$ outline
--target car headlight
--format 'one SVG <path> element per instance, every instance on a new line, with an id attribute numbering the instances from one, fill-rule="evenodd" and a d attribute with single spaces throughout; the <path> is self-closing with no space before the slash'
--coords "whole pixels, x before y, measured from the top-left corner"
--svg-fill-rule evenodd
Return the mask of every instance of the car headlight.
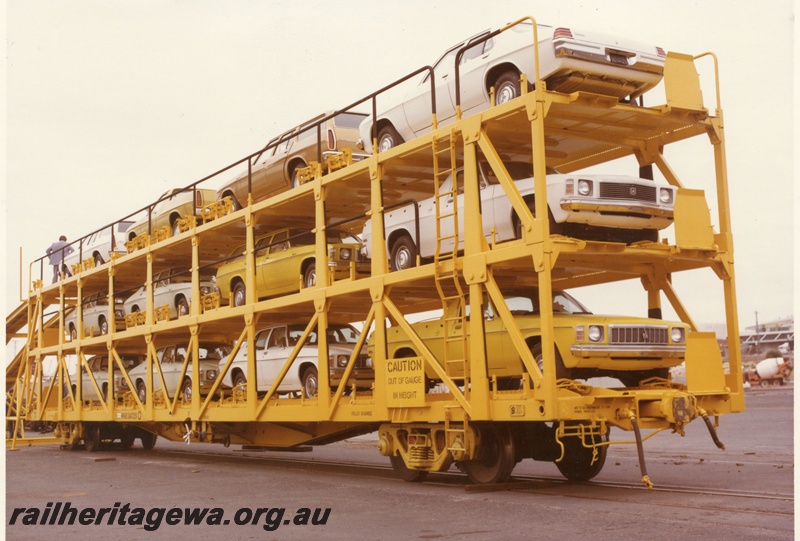
<path id="1" fill-rule="evenodd" d="M 661 188 L 659 195 L 660 202 L 664 204 L 673 204 L 673 191 L 668 188 Z"/>
<path id="2" fill-rule="evenodd" d="M 685 342 L 685 329 L 681 327 L 673 327 L 671 333 L 671 338 L 672 342 L 680 344 Z"/>
<path id="3" fill-rule="evenodd" d="M 348 248 L 341 248 L 340 251 L 339 255 L 340 259 L 344 260 L 348 260 L 352 259 L 352 249 Z"/>
<path id="4" fill-rule="evenodd" d="M 604 336 L 604 327 L 600 325 L 590 325 L 588 328 L 588 337 L 590 341 L 595 342 L 599 342 L 603 340 Z"/>
<path id="5" fill-rule="evenodd" d="M 332 367 L 338 367 L 342 368 L 347 366 L 350 357 L 343 355 L 330 355 L 329 358 L 329 365 Z"/>
<path id="6" fill-rule="evenodd" d="M 588 196 L 592 195 L 593 191 L 593 183 L 588 180 L 582 179 L 578 181 L 578 194 L 582 196 Z"/>
<path id="7" fill-rule="evenodd" d="M 201 295 L 207 295 L 211 292 L 211 288 L 208 286 L 201 286 L 200 289 Z"/>
<path id="8" fill-rule="evenodd" d="M 217 371 L 215 370 L 207 370 L 205 373 L 205 379 L 208 381 L 212 381 L 216 379 L 217 375 Z"/>

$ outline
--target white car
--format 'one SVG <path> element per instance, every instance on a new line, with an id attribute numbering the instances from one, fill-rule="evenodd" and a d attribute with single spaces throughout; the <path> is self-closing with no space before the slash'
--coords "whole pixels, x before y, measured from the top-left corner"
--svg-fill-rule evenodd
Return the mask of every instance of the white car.
<path id="1" fill-rule="evenodd" d="M 184 363 L 188 355 L 186 345 L 172 345 L 163 347 L 157 349 L 157 359 L 164 377 L 167 397 L 172 398 L 176 392 L 181 396 L 184 402 L 190 402 L 192 394 L 192 365 L 188 365 L 183 379 L 180 378 Z M 219 361 L 230 353 L 230 345 L 219 343 L 209 343 L 199 342 L 199 379 L 201 393 L 206 393 L 210 390 L 217 378 Z M 145 403 L 147 397 L 146 390 L 147 362 L 144 362 L 128 372 L 130 379 L 141 402 Z M 154 362 L 152 368 L 154 390 L 163 389 L 156 365 Z M 128 391 L 127 382 L 122 378 L 119 388 L 120 393 Z"/>
<path id="2" fill-rule="evenodd" d="M 113 253 L 126 254 L 125 244 L 127 231 L 134 221 L 121 221 L 113 225 L 95 232 L 78 242 L 72 244 L 74 251 L 64 257 L 64 261 L 68 274 L 72 274 L 73 267 L 82 261 L 90 258 L 94 259 L 95 266 L 99 266 L 111 259 Z"/>
<path id="3" fill-rule="evenodd" d="M 192 290 L 191 275 L 187 273 L 174 275 L 172 270 L 166 270 L 154 275 L 154 307 L 158 308 L 165 305 L 169 306 L 171 320 L 181 315 L 188 315 Z M 145 311 L 147 302 L 146 287 L 141 287 L 132 295 L 125 300 L 123 305 L 125 315 Z M 213 282 L 209 281 L 200 281 L 200 295 L 206 295 L 217 290 Z"/>
<path id="4" fill-rule="evenodd" d="M 538 25 L 539 53 L 539 75 L 546 83 L 547 89 L 567 93 L 583 91 L 633 100 L 659 83 L 662 77 L 666 54 L 663 49 L 600 33 Z M 459 71 L 462 116 L 467 116 L 486 109 L 491 105 L 490 89 L 494 87 L 495 103 L 504 103 L 521 95 L 520 75 L 525 73 L 530 84 L 536 81 L 532 24 L 526 21 L 482 42 L 492 32 L 488 30 L 459 43 L 447 51 L 433 66 L 437 121 L 440 127 L 455 121 L 456 103 L 455 63 L 458 52 L 471 43 L 476 43 L 462 53 Z M 407 93 L 401 103 L 383 103 L 379 95 L 377 101 L 377 129 L 378 149 L 382 151 L 426 133 L 431 130 L 432 112 L 430 72 L 425 72 Z M 372 115 L 361 123 L 359 131 L 365 151 L 372 152 Z"/>
<path id="5" fill-rule="evenodd" d="M 272 385 L 295 346 L 305 331 L 305 325 L 282 325 L 262 329 L 257 332 L 255 343 L 256 354 L 257 391 L 268 391 Z M 302 391 L 305 398 L 314 397 L 318 389 L 318 343 L 316 331 L 312 331 L 277 390 L 283 392 L 292 392 Z M 356 343 L 359 338 L 359 333 L 352 325 L 342 324 L 328 324 L 327 335 L 331 386 L 339 386 Z M 248 356 L 247 346 L 245 342 L 237 353 L 222 381 L 227 387 L 236 387 L 246 383 Z M 355 384 L 360 388 L 370 388 L 374 380 L 374 372 L 365 347 L 357 359 L 347 386 Z M 227 361 L 223 359 L 220 363 L 220 371 Z"/>
<path id="6" fill-rule="evenodd" d="M 109 357 L 106 355 L 99 355 L 89 358 L 87 361 L 88 366 L 102 394 L 102 400 L 108 400 L 108 367 Z M 87 372 L 83 371 L 82 382 L 82 400 L 99 400 L 101 397 L 97 395 L 97 392 Z M 130 371 L 144 361 L 144 356 L 134 355 L 125 355 L 120 357 L 126 371 Z M 116 363 L 113 364 L 114 376 L 113 388 L 117 391 L 121 388 L 121 383 L 124 379 L 120 372 Z M 73 383 L 73 393 L 77 390 Z"/>
<path id="7" fill-rule="evenodd" d="M 85 299 L 83 303 L 83 310 L 82 321 L 83 319 L 84 336 L 103 335 L 107 334 L 109 330 L 109 324 L 108 319 L 109 315 L 108 296 L 101 293 L 96 293 Z M 65 329 L 72 340 L 78 339 L 77 311 L 81 307 L 76 307 L 65 319 Z M 115 303 L 114 314 L 117 332 L 125 329 L 125 315 L 122 300 L 117 299 Z"/>
<path id="8" fill-rule="evenodd" d="M 664 183 L 630 176 L 608 175 L 558 174 L 549 168 L 547 178 L 547 191 L 551 234 L 562 234 L 584 239 L 617 242 L 658 241 L 658 230 L 671 226 L 677 188 Z M 435 196 L 416 203 L 412 203 L 386 212 L 384 218 L 387 252 L 392 270 L 400 270 L 415 266 L 417 254 L 422 258 L 433 257 L 436 249 L 436 211 Z M 478 172 L 484 235 L 489 243 L 506 241 L 521 237 L 520 222 L 503 188 L 487 163 L 479 162 Z M 533 213 L 534 209 L 534 186 L 531 164 L 513 162 L 504 164 L 520 193 Z M 457 171 L 458 191 L 457 203 L 459 236 L 459 250 L 463 250 L 464 211 L 463 169 Z M 442 253 L 452 253 L 454 219 L 441 219 Z M 371 219 L 366 221 L 362 234 L 364 255 L 372 258 Z M 453 213 L 453 198 L 441 197 L 440 215 L 444 216 Z M 442 183 L 440 194 L 451 190 L 452 175 Z"/>

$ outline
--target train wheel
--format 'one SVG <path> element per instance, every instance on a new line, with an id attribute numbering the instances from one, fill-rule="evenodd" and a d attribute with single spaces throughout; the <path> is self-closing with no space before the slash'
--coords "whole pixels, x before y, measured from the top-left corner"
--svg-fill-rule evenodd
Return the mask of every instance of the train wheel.
<path id="1" fill-rule="evenodd" d="M 142 445 L 144 449 L 148 450 L 152 449 L 155 445 L 157 440 L 157 434 L 146 431 L 142 431 L 140 438 Z"/>
<path id="2" fill-rule="evenodd" d="M 97 452 L 100 447 L 100 424 L 89 424 L 84 429 L 84 443 L 86 451 L 91 452 Z"/>
<path id="3" fill-rule="evenodd" d="M 131 449 L 135 441 L 135 435 L 131 430 L 125 429 L 120 439 L 120 446 L 124 449 Z"/>
<path id="4" fill-rule="evenodd" d="M 390 456 L 390 460 L 392 467 L 399 478 L 407 482 L 422 482 L 427 476 L 429 472 L 425 471 L 411 469 L 407 467 L 402 456 Z"/>
<path id="5" fill-rule="evenodd" d="M 506 428 L 488 425 L 479 428 L 481 440 L 478 459 L 461 462 L 461 467 L 471 481 L 476 484 L 491 484 L 502 483 L 508 480 L 516 464 L 514 441 L 510 433 Z"/>
<path id="6" fill-rule="evenodd" d="M 593 463 L 593 448 L 583 447 L 580 437 L 568 437 L 563 440 L 564 448 L 564 456 L 561 461 L 555 463 L 562 475 L 570 481 L 587 481 L 599 474 L 605 463 L 608 445 L 604 445 L 596 449 L 598 453 L 597 458 Z M 598 438 L 592 435 L 591 439 L 592 443 L 608 442 L 608 436 L 605 435 Z"/>

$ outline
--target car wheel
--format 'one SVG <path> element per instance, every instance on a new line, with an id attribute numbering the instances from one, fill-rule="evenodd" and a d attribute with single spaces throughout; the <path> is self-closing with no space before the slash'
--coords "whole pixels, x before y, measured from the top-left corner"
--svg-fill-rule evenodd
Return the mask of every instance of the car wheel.
<path id="1" fill-rule="evenodd" d="M 145 404 L 147 396 L 146 387 L 144 383 L 140 381 L 137 385 L 136 390 L 137 388 L 137 395 L 139 399 L 142 404 Z"/>
<path id="2" fill-rule="evenodd" d="M 108 334 L 109 328 L 108 323 L 105 317 L 101 317 L 99 318 L 99 322 L 100 334 L 103 335 Z"/>
<path id="3" fill-rule="evenodd" d="M 569 378 L 570 374 L 564 365 L 558 349 L 554 343 L 556 366 L 556 379 Z M 542 347 L 540 342 L 530 348 L 531 353 L 539 369 L 544 373 L 544 365 Z"/>
<path id="4" fill-rule="evenodd" d="M 178 236 L 181 232 L 178 221 L 178 219 L 177 219 L 173 222 L 172 235 L 173 236 Z"/>
<path id="5" fill-rule="evenodd" d="M 317 368 L 313 366 L 309 366 L 305 371 L 302 378 L 303 394 L 305 398 L 312 398 L 317 394 L 318 388 L 318 375 Z"/>
<path id="6" fill-rule="evenodd" d="M 186 378 L 183 384 L 182 388 L 183 402 L 186 403 L 191 403 L 192 397 L 192 383 L 190 378 Z"/>
<path id="7" fill-rule="evenodd" d="M 495 92 L 495 104 L 501 104 L 513 100 L 521 95 L 519 74 L 515 71 L 508 71 L 500 75 L 496 80 L 494 84 Z"/>
<path id="8" fill-rule="evenodd" d="M 108 385 L 107 383 L 103 383 L 102 388 L 102 396 L 104 400 L 108 400 L 111 398 L 109 397 L 108 396 Z"/>
<path id="9" fill-rule="evenodd" d="M 291 181 L 291 187 L 296 188 L 300 186 L 299 177 L 299 170 L 308 166 L 304 163 L 298 163 L 292 170 L 290 175 Z"/>
<path id="10" fill-rule="evenodd" d="M 131 307 L 131 313 L 138 313 L 140 310 L 138 306 L 139 305 L 135 305 Z"/>
<path id="11" fill-rule="evenodd" d="M 176 301 L 176 308 L 179 316 L 189 315 L 189 304 L 184 296 L 180 296 Z"/>
<path id="12" fill-rule="evenodd" d="M 246 290 L 245 286 L 243 282 L 237 282 L 233 290 L 233 306 L 243 306 L 246 301 Z"/>
<path id="13" fill-rule="evenodd" d="M 390 262 L 393 271 L 408 269 L 416 266 L 417 249 L 412 239 L 408 235 L 404 235 L 396 240 L 392 247 Z"/>
<path id="14" fill-rule="evenodd" d="M 72 341 L 77 340 L 77 332 L 76 327 L 72 324 L 70 324 L 70 337 Z"/>
<path id="15" fill-rule="evenodd" d="M 99 253 L 98 253 L 94 255 L 94 263 L 96 267 L 98 267 L 104 264 L 104 261 L 102 257 Z"/>
<path id="16" fill-rule="evenodd" d="M 379 132 L 377 140 L 379 152 L 383 152 L 389 149 L 397 146 L 403 143 L 403 139 L 392 125 L 388 124 L 382 128 Z"/>
<path id="17" fill-rule="evenodd" d="M 316 286 L 316 270 L 315 263 L 311 263 L 306 269 L 304 273 L 303 283 L 305 288 L 311 288 Z"/>
<path id="18" fill-rule="evenodd" d="M 237 371 L 235 375 L 233 377 L 233 387 L 244 386 L 246 385 L 246 378 L 244 374 L 240 371 Z"/>

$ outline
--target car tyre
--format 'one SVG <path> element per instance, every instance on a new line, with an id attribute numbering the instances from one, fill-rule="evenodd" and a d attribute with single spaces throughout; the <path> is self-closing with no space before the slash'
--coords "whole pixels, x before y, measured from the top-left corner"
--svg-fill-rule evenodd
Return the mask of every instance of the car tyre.
<path id="1" fill-rule="evenodd" d="M 316 286 L 317 279 L 316 274 L 316 268 L 315 263 L 311 263 L 306 269 L 304 273 L 303 284 L 305 288 L 311 288 Z"/>
<path id="2" fill-rule="evenodd" d="M 179 317 L 184 316 L 189 314 L 189 304 L 184 296 L 180 296 L 176 301 L 176 307 Z"/>
<path id="3" fill-rule="evenodd" d="M 100 335 L 104 335 L 108 334 L 109 330 L 108 322 L 107 322 L 106 318 L 101 316 L 99 319 L 99 323 Z"/>
<path id="4" fill-rule="evenodd" d="M 304 371 L 302 379 L 303 391 L 303 396 L 306 398 L 313 398 L 317 394 L 318 388 L 318 372 L 316 367 L 310 366 Z"/>
<path id="5" fill-rule="evenodd" d="M 237 282 L 233 289 L 233 306 L 243 306 L 246 301 L 246 288 L 243 282 Z"/>
<path id="6" fill-rule="evenodd" d="M 192 397 L 192 383 L 190 378 L 186 378 L 183 383 L 182 390 L 183 402 L 187 404 L 191 403 Z"/>
<path id="7" fill-rule="evenodd" d="M 403 138 L 399 134 L 395 128 L 391 124 L 387 124 L 379 131 L 377 139 L 377 144 L 379 152 L 383 152 L 392 148 L 398 146 L 404 142 Z"/>
<path id="8" fill-rule="evenodd" d="M 137 395 L 141 403 L 144 404 L 146 403 L 147 394 L 146 389 L 144 382 L 139 382 L 136 387 L 137 391 Z"/>
<path id="9" fill-rule="evenodd" d="M 405 270 L 416 266 L 417 250 L 416 246 L 410 236 L 403 235 L 396 240 L 392 247 L 390 262 L 393 271 Z"/>
<path id="10" fill-rule="evenodd" d="M 241 371 L 237 371 L 235 375 L 233 377 L 233 387 L 235 388 L 241 385 L 244 386 L 247 382 L 246 377 Z"/>
<path id="11" fill-rule="evenodd" d="M 521 95 L 520 74 L 515 71 L 508 71 L 501 74 L 496 80 L 494 84 L 495 92 L 495 102 L 497 105 L 513 100 Z"/>

